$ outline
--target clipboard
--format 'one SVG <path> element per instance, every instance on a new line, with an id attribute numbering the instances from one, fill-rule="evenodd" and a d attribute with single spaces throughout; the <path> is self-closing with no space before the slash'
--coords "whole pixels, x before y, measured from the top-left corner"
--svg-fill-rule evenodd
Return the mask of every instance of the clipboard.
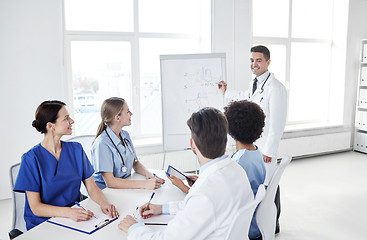
<path id="1" fill-rule="evenodd" d="M 107 215 L 101 212 L 94 211 L 96 218 L 93 217 L 86 221 L 76 222 L 69 218 L 55 217 L 48 219 L 47 222 L 63 227 L 77 231 L 87 234 L 91 234 L 100 229 L 106 226 L 117 219 L 116 217 L 112 219 Z"/>

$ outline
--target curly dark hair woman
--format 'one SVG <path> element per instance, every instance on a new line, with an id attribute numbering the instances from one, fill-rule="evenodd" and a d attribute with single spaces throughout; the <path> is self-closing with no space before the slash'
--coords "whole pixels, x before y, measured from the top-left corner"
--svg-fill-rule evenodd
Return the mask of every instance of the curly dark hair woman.
<path id="1" fill-rule="evenodd" d="M 246 100 L 236 101 L 232 102 L 224 108 L 225 112 L 224 113 L 227 118 L 229 127 L 229 134 L 236 140 L 244 144 L 251 144 L 257 140 L 261 135 L 264 125 L 265 115 L 262 109 L 256 103 L 250 102 Z"/>

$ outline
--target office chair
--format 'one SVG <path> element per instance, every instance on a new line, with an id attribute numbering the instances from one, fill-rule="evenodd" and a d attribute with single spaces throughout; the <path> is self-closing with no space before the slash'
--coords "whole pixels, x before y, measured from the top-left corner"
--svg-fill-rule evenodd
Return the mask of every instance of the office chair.
<path id="1" fill-rule="evenodd" d="M 8 233 L 11 240 L 21 234 L 26 231 L 26 224 L 24 218 L 25 197 L 25 193 L 15 192 L 13 190 L 14 185 L 17 177 L 20 165 L 20 163 L 19 163 L 12 165 L 10 168 L 10 173 L 9 171 L 10 177 L 11 188 L 13 203 L 13 213 L 12 230 Z"/>
<path id="2" fill-rule="evenodd" d="M 232 220 L 226 240 L 248 240 L 248 234 L 252 218 L 255 210 L 258 205 L 264 197 L 266 193 L 265 188 L 266 187 L 263 184 L 259 185 L 258 190 L 256 196 L 254 200 L 248 204 L 240 208 L 240 209 L 236 214 Z"/>
<path id="3" fill-rule="evenodd" d="M 81 144 L 83 149 L 87 156 L 90 162 L 91 160 L 91 149 L 93 141 L 95 137 L 95 135 L 79 135 L 81 136 L 76 136 L 69 139 L 67 141 L 73 142 L 77 142 Z M 81 191 L 80 197 L 80 201 L 84 200 L 84 199 L 88 198 L 88 194 L 86 189 L 85 188 L 84 184 L 81 184 L 81 186 L 80 193 Z"/>
<path id="4" fill-rule="evenodd" d="M 277 210 L 276 206 L 274 202 L 276 192 L 282 175 L 286 167 L 290 162 L 292 158 L 286 154 L 282 159 L 280 164 L 277 167 L 270 181 L 264 198 L 259 205 L 257 209 L 256 216 L 256 221 L 259 229 L 262 235 L 262 240 L 274 240 L 275 236 Z"/>
<path id="5" fill-rule="evenodd" d="M 79 135 L 81 136 L 76 136 L 69 139 L 67 139 L 67 141 L 76 142 L 80 143 L 82 145 L 83 149 L 87 156 L 90 161 L 91 161 L 91 149 L 93 141 L 95 137 L 95 135 Z"/>

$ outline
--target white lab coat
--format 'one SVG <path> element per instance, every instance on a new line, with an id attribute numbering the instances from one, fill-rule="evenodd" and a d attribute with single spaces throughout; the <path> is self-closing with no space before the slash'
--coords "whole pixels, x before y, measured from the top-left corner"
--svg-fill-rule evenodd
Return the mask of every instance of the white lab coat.
<path id="1" fill-rule="evenodd" d="M 243 92 L 241 91 L 228 90 L 225 95 L 225 97 L 233 100 L 248 100 L 258 104 L 261 107 L 265 114 L 265 126 L 262 135 L 255 143 L 263 154 L 273 158 L 272 163 L 266 163 L 266 175 L 265 184 L 268 184 L 275 170 L 277 162 L 277 152 L 280 140 L 283 134 L 286 122 L 287 108 L 287 94 L 286 89 L 282 83 L 274 77 L 274 73 L 271 73 L 267 81 L 262 82 L 257 88 L 253 95 L 251 95 L 252 91 L 252 80 L 248 89 L 249 90 Z"/>
<path id="2" fill-rule="evenodd" d="M 254 199 L 250 184 L 245 171 L 236 163 L 229 158 L 226 158 L 215 163 L 207 168 L 203 171 L 182 202 L 174 202 L 169 204 L 170 214 L 177 212 L 173 220 L 171 220 L 165 229 L 160 231 L 154 231 L 145 225 L 134 228 L 128 236 L 128 240 L 160 239 L 164 240 L 181 239 L 186 240 L 193 239 L 197 240 L 204 239 L 214 239 L 223 240 L 228 233 L 231 220 L 240 207 L 249 203 Z"/>

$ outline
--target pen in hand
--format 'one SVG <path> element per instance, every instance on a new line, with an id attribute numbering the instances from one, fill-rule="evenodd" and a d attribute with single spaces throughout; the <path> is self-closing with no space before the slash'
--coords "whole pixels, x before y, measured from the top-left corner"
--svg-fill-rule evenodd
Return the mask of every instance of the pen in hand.
<path id="1" fill-rule="evenodd" d="M 155 192 L 153 192 L 146 206 L 142 212 L 142 213 L 146 211 L 152 199 L 155 194 Z"/>
<path id="2" fill-rule="evenodd" d="M 85 208 L 76 201 L 75 200 L 75 204 L 79 207 L 86 211 L 90 211 L 91 213 L 91 211 Z M 92 211 L 93 215 L 93 217 L 97 219 L 97 218 Z"/>

